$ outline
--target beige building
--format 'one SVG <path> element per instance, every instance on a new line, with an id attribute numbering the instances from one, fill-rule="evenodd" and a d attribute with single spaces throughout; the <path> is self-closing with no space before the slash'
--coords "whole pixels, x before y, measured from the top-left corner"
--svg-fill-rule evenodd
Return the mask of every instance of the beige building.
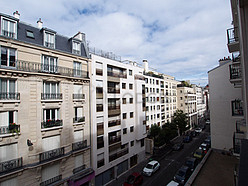
<path id="1" fill-rule="evenodd" d="M 15 12 L 14 17 L 2 14 L 0 14 L 0 52 L 1 56 L 0 73 L 0 184 L 1 186 L 10 185 L 48 185 L 52 184 L 56 185 L 65 183 L 69 185 L 80 184 L 89 184 L 94 176 L 94 172 L 91 167 L 90 144 L 89 88 L 90 80 L 88 75 L 90 71 L 90 64 L 88 53 L 85 46 L 84 34 L 79 33 L 70 38 L 65 37 L 58 34 L 53 30 L 43 27 L 39 19 L 37 27 L 21 22 L 19 13 Z"/>

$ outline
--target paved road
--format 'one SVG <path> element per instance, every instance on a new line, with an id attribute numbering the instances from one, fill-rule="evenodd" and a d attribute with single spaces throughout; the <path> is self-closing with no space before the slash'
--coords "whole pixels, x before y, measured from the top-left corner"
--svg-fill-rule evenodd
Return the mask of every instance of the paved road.
<path id="1" fill-rule="evenodd" d="M 186 143 L 185 142 L 184 147 L 185 148 L 180 151 L 171 151 L 171 147 L 167 147 L 159 151 L 156 151 L 155 155 L 152 157 L 154 160 L 158 160 L 161 166 L 160 170 L 150 177 L 145 177 L 144 175 L 144 180 L 142 186 L 154 186 L 152 185 L 159 186 L 164 186 L 170 182 L 173 178 L 178 169 L 183 165 L 186 159 L 186 157 L 191 156 L 209 134 L 209 126 L 206 126 L 206 129 L 199 135 L 194 138 L 193 139 L 190 143 Z M 121 185 L 129 175 L 133 172 L 139 172 L 141 173 L 148 160 L 142 162 L 133 168 L 116 180 L 110 184 L 110 186 Z M 177 142 L 182 140 L 183 136 L 182 136 L 175 140 L 175 142 Z"/>

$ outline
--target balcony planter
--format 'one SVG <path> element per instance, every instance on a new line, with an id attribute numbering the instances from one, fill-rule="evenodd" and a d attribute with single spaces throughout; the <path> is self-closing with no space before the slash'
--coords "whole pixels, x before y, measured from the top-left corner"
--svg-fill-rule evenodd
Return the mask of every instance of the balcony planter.
<path id="1" fill-rule="evenodd" d="M 9 132 L 12 133 L 18 133 L 20 130 L 19 126 L 21 126 L 16 124 L 17 123 L 10 123 L 9 126 Z"/>

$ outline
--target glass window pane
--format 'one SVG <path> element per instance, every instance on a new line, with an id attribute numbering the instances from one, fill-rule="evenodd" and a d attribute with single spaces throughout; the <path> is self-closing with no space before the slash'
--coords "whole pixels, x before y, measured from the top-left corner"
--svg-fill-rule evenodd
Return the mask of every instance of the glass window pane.
<path id="1" fill-rule="evenodd" d="M 13 49 L 9 49 L 9 66 L 13 66 L 14 68 L 15 64 L 15 60 L 16 60 L 15 54 L 15 50 Z"/>
<path id="2" fill-rule="evenodd" d="M 3 47 L 1 47 L 1 65 L 3 65 L 7 66 L 7 48 Z"/>

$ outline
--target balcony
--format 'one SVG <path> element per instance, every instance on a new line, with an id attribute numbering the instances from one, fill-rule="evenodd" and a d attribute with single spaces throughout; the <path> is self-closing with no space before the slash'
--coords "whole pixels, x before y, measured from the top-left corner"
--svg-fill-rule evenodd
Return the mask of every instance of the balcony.
<path id="1" fill-rule="evenodd" d="M 115 72 L 109 71 L 108 70 L 107 75 L 111 77 L 122 78 L 127 78 L 127 74 L 122 73 L 118 72 Z"/>
<path id="2" fill-rule="evenodd" d="M 85 141 L 81 141 L 73 143 L 72 144 L 72 151 L 82 150 L 83 149 L 87 148 L 87 140 L 83 140 Z"/>
<path id="3" fill-rule="evenodd" d="M 108 116 L 115 116 L 120 115 L 121 111 L 120 110 L 120 106 L 108 106 Z"/>
<path id="4" fill-rule="evenodd" d="M 19 60 L 14 62 L 13 67 L 12 67 L 1 65 L 0 68 L 5 69 L 9 69 L 17 71 L 27 72 L 42 73 L 46 73 L 59 75 L 71 77 L 88 78 L 88 72 L 86 71 L 80 70 L 76 70 L 76 71 L 80 73 L 76 73 L 75 74 L 75 69 L 71 68 L 63 67 L 52 65 L 45 65 L 39 62 L 35 63 L 36 62 L 19 61 Z"/>
<path id="5" fill-rule="evenodd" d="M 113 120 L 108 122 L 108 127 L 113 127 L 114 126 L 121 125 L 121 120 L 119 119 L 117 120 Z"/>
<path id="6" fill-rule="evenodd" d="M 56 119 L 58 120 L 52 119 L 48 119 L 48 120 L 41 122 L 41 128 L 43 128 L 41 129 L 54 127 L 61 126 L 63 125 L 63 120 Z"/>
<path id="7" fill-rule="evenodd" d="M 49 48 L 54 48 L 54 43 L 49 42 L 45 42 L 45 46 Z"/>
<path id="8" fill-rule="evenodd" d="M 1 92 L 0 95 L 0 100 L 20 100 L 20 93 L 13 93 L 5 92 Z"/>
<path id="9" fill-rule="evenodd" d="M 239 133 L 245 133 L 246 131 L 246 123 L 244 119 L 236 121 L 236 132 Z"/>
<path id="10" fill-rule="evenodd" d="M 2 33 L 3 36 L 6 36 L 11 38 L 15 38 L 15 34 L 16 35 L 14 32 L 11 32 L 7 30 L 3 30 Z"/>
<path id="11" fill-rule="evenodd" d="M 232 116 L 243 116 L 243 112 L 242 101 L 237 99 L 238 100 L 231 101 L 232 109 Z"/>
<path id="12" fill-rule="evenodd" d="M 117 136 L 109 136 L 109 145 L 111 145 L 117 143 L 121 141 L 121 135 Z"/>
<path id="13" fill-rule="evenodd" d="M 112 87 L 108 87 L 108 93 L 120 94 L 118 93 L 120 93 L 120 89 L 118 88 Z"/>
<path id="14" fill-rule="evenodd" d="M 10 125 L 5 127 L 5 126 L 0 127 L 0 135 L 3 134 L 17 133 L 20 132 L 20 125 L 12 124 L 8 124 Z"/>
<path id="15" fill-rule="evenodd" d="M 46 161 L 52 160 L 60 157 L 64 155 L 64 147 L 60 148 L 59 148 L 48 151 L 43 152 L 39 154 L 39 159 L 40 163 Z"/>
<path id="16" fill-rule="evenodd" d="M 101 69 L 96 68 L 96 75 L 102 76 L 103 74 L 103 70 Z"/>
<path id="17" fill-rule="evenodd" d="M 69 185 L 85 185 L 83 184 L 76 184 L 75 182 L 83 178 L 84 178 L 85 182 L 87 182 L 88 176 L 92 175 L 93 178 L 94 176 L 94 170 L 91 168 L 87 168 L 86 165 L 83 165 L 78 167 L 74 169 L 73 170 L 73 176 L 69 177 L 71 178 L 70 180 L 71 184 L 70 182 Z"/>
<path id="18" fill-rule="evenodd" d="M 40 183 L 40 186 L 46 186 L 51 185 L 51 184 L 61 180 L 62 179 L 62 175 L 59 175 L 57 176 L 47 180 Z"/>
<path id="19" fill-rule="evenodd" d="M 227 32 L 228 46 L 229 52 L 232 53 L 238 51 L 239 51 L 239 45 L 238 28 L 236 27 L 228 29 L 227 28 Z"/>
<path id="20" fill-rule="evenodd" d="M 128 154 L 129 149 L 127 148 L 126 148 L 122 150 L 109 156 L 109 162 L 113 161 L 127 154 Z"/>
<path id="21" fill-rule="evenodd" d="M 13 159 L 8 161 L 2 162 L 0 162 L 0 174 L 6 172 L 14 171 L 15 170 L 22 167 L 23 166 L 23 162 L 22 157 L 21 158 Z"/>
<path id="22" fill-rule="evenodd" d="M 234 63 L 230 65 L 229 64 L 230 78 L 230 82 L 236 84 L 241 84 L 242 79 L 241 64 L 239 63 Z"/>
<path id="23" fill-rule="evenodd" d="M 62 98 L 62 93 L 41 93 L 41 100 L 61 100 Z"/>
<path id="24" fill-rule="evenodd" d="M 77 117 L 73 118 L 73 123 L 78 123 L 85 122 L 85 116 L 81 116 L 83 117 Z"/>
<path id="25" fill-rule="evenodd" d="M 85 99 L 85 94 L 73 94 L 73 99 L 76 100 L 81 100 Z"/>

